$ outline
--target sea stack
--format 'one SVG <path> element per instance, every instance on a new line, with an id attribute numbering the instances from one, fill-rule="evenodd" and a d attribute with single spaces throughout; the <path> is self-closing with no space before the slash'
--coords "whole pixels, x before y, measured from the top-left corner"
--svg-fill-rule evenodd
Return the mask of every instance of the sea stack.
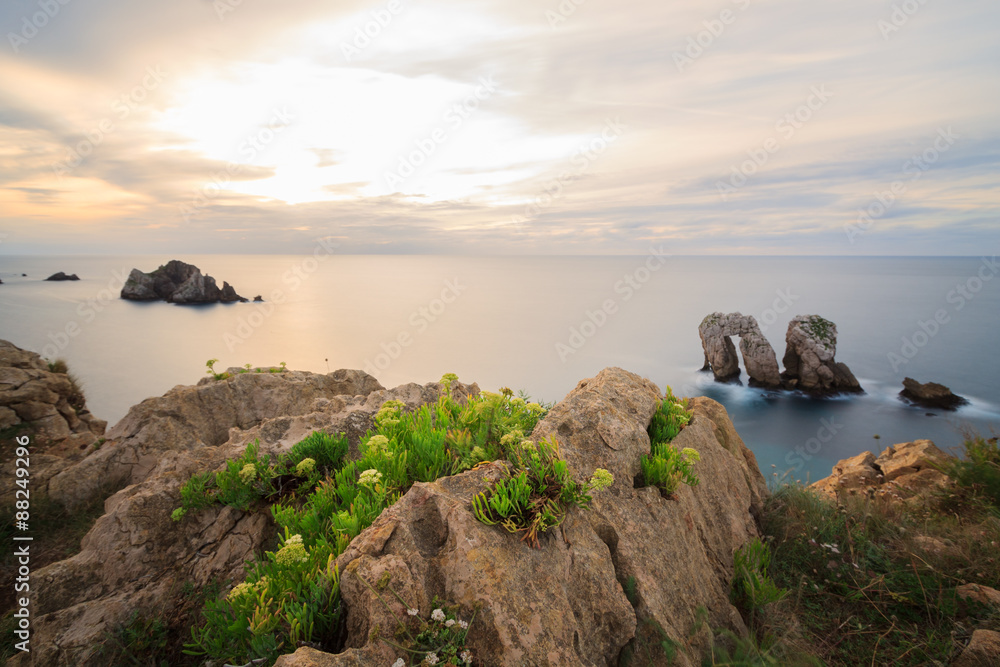
<path id="1" fill-rule="evenodd" d="M 789 322 L 786 338 L 786 351 L 783 358 L 785 370 L 781 375 L 785 387 L 821 395 L 828 394 L 862 392 L 860 384 L 847 365 L 836 361 L 837 329 L 834 323 L 817 315 L 798 315 Z"/>
<path id="2" fill-rule="evenodd" d="M 739 312 L 727 314 L 716 312 L 706 316 L 699 327 L 699 332 L 705 356 L 705 365 L 702 370 L 711 369 L 717 381 L 730 381 L 738 377 L 740 373 L 735 347 L 730 338 L 735 335 L 740 337 L 740 349 L 752 386 L 776 388 L 781 387 L 781 380 L 774 350 L 761 332 L 754 316 L 744 316 Z"/>

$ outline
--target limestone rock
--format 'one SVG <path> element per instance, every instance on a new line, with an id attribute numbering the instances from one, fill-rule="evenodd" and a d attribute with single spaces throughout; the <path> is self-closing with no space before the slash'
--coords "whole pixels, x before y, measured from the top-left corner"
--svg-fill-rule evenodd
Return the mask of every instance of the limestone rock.
<path id="1" fill-rule="evenodd" d="M 834 465 L 831 476 L 816 482 L 809 487 L 828 497 L 835 498 L 840 494 L 873 493 L 890 498 L 907 499 L 923 496 L 932 491 L 951 483 L 948 476 L 938 470 L 939 466 L 947 465 L 954 458 L 943 452 L 929 440 L 918 440 L 889 446 L 876 458 L 872 452 L 866 452 L 840 461 Z"/>
<path id="2" fill-rule="evenodd" d="M 845 364 L 836 362 L 837 329 L 835 324 L 817 315 L 798 315 L 789 322 L 786 334 L 786 351 L 783 358 L 784 372 L 781 377 L 787 387 L 821 395 L 845 392 L 862 392 L 860 384 Z"/>
<path id="3" fill-rule="evenodd" d="M 875 463 L 884 476 L 886 482 L 926 469 L 936 470 L 938 466 L 945 464 L 952 458 L 936 447 L 932 441 L 924 439 L 887 447 L 878 458 Z"/>
<path id="4" fill-rule="evenodd" d="M 213 277 L 203 274 L 198 267 L 176 260 L 171 261 L 148 274 L 135 269 L 132 270 L 121 291 L 121 298 L 131 300 L 156 300 L 160 299 L 179 304 L 187 304 L 246 301 L 225 281 L 221 290 Z"/>
<path id="5" fill-rule="evenodd" d="M 31 573 L 39 588 L 34 597 L 31 656 L 19 655 L 7 663 L 14 666 L 45 665 L 104 666 L 98 649 L 107 634 L 137 609 L 158 609 L 166 618 L 181 602 L 175 597 L 182 583 L 204 585 L 213 579 L 238 581 L 245 576 L 244 563 L 274 541 L 275 531 L 267 512 L 246 513 L 227 507 L 210 507 L 174 523 L 170 514 L 180 504 L 179 487 L 195 472 L 221 469 L 227 460 L 241 455 L 249 441 L 258 440 L 262 454 L 281 454 L 314 431 L 347 432 L 355 456 L 359 437 L 372 425 L 374 415 L 386 400 L 402 400 L 409 410 L 438 398 L 443 390 L 441 384 L 408 384 L 388 391 L 364 372 L 343 370 L 325 375 L 298 372 L 242 374 L 221 382 L 207 378 L 196 387 L 177 387 L 158 399 L 149 399 L 133 409 L 112 431 L 116 440 L 109 442 L 122 466 L 132 465 L 134 482 L 105 501 L 105 512 L 82 541 L 80 554 Z M 90 486 L 84 476 L 115 468 L 88 467 L 86 473 L 78 464 L 62 481 L 66 497 L 84 497 Z M 452 393 L 460 398 L 478 393 L 478 386 L 453 382 Z M 82 490 L 72 489 L 74 481 Z"/>
<path id="6" fill-rule="evenodd" d="M 81 279 L 75 274 L 67 274 L 63 272 L 58 272 L 45 279 L 47 281 L 77 281 Z"/>
<path id="7" fill-rule="evenodd" d="M 205 447 L 216 447 L 228 441 L 230 428 L 249 429 L 268 419 L 311 412 L 315 401 L 343 396 L 365 396 L 383 388 L 372 376 L 358 370 L 339 370 L 326 375 L 294 371 L 279 373 L 239 373 L 218 381 L 206 377 L 196 386 L 177 386 L 161 397 L 147 399 L 132 408 L 107 434 L 109 442 L 85 459 L 55 476 L 39 491 L 72 509 L 99 495 L 141 482 L 153 474 L 163 474 L 174 469 L 181 453 Z"/>
<path id="8" fill-rule="evenodd" d="M 900 392 L 899 396 L 908 402 L 923 407 L 947 410 L 955 410 L 959 407 L 968 404 L 968 400 L 960 396 L 955 395 L 948 387 L 934 382 L 922 383 L 906 376 L 903 381 L 904 389 Z"/>
<path id="9" fill-rule="evenodd" d="M 838 490 L 857 489 L 877 485 L 880 472 L 875 466 L 875 456 L 870 452 L 863 453 L 840 461 L 833 467 L 833 474 L 829 477 L 814 483 L 812 487 L 828 495 L 836 496 Z"/>
<path id="10" fill-rule="evenodd" d="M 782 385 L 776 357 L 773 349 L 761 332 L 755 318 L 737 313 L 724 314 L 719 311 L 706 316 L 699 327 L 699 335 L 701 339 L 706 361 L 705 366 L 713 371 L 716 380 L 725 381 L 738 377 L 740 372 L 734 346 L 729 336 L 740 336 L 740 349 L 752 385 L 775 388 Z"/>
<path id="11" fill-rule="evenodd" d="M 467 644 L 483 665 L 612 665 L 637 628 L 636 615 L 656 622 L 681 647 L 675 665 L 697 665 L 709 646 L 708 633 L 691 634 L 700 606 L 708 610 L 707 626 L 746 634 L 742 619 L 728 599 L 734 549 L 758 534 L 753 514 L 760 510 L 767 490 L 752 454 L 744 447 L 721 405 L 703 397 L 690 402 L 695 417 L 673 442 L 677 447 L 695 447 L 702 457 L 695 468 L 702 482 L 696 487 L 683 487 L 667 500 L 654 488 L 635 488 L 631 473 L 650 446 L 645 431 L 657 406 L 658 392 L 647 380 L 613 367 L 582 383 L 537 426 L 531 438 L 555 437 L 571 469 L 578 477 L 588 477 L 597 466 L 615 473 L 615 485 L 594 498 L 590 511 L 571 509 L 562 525 L 542 536 L 537 550 L 497 527 L 478 523 L 471 510 L 471 498 L 502 474 L 501 462 L 427 484 L 418 483 L 353 542 L 337 561 L 348 619 L 347 652 L 334 656 L 323 656 L 304 648 L 276 663 L 286 667 L 391 664 L 398 655 L 386 643 L 368 640 L 372 627 L 392 627 L 390 614 L 361 579 L 373 583 L 388 572 L 393 589 L 426 617 L 435 595 L 469 611 L 481 603 Z M 629 603 L 621 585 L 635 578 L 636 608 Z M 405 613 L 402 604 L 393 603 L 395 613 Z"/>
<path id="12" fill-rule="evenodd" d="M 979 629 L 974 631 L 968 645 L 955 661 L 951 663 L 951 667 L 996 667 L 1000 662 L 1000 632 L 983 629 Z"/>
<path id="13" fill-rule="evenodd" d="M 52 476 L 83 457 L 105 432 L 106 422 L 95 417 L 88 411 L 83 393 L 62 367 L 62 372 L 50 371 L 47 363 L 36 353 L 21 349 L 7 341 L 0 340 L 0 430 L 15 429 L 18 435 L 27 435 L 30 439 L 32 455 L 31 478 L 32 490 L 41 489 Z M 0 502 L 13 502 L 16 478 L 14 473 L 13 446 L 8 455 L 4 455 L 0 480 Z"/>
<path id="14" fill-rule="evenodd" d="M 955 591 L 960 599 L 970 600 L 987 605 L 991 605 L 1000 609 L 1000 591 L 993 588 L 973 583 L 958 586 Z"/>

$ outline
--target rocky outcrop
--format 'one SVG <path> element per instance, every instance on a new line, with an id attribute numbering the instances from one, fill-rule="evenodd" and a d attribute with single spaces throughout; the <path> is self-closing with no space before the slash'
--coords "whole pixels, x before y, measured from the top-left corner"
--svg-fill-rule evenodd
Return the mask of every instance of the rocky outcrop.
<path id="1" fill-rule="evenodd" d="M 903 381 L 904 389 L 900 392 L 899 396 L 908 402 L 918 406 L 952 411 L 964 405 L 968 405 L 968 400 L 955 394 L 946 386 L 934 382 L 922 383 L 906 376 Z"/>
<path id="2" fill-rule="evenodd" d="M 740 373 L 735 349 L 730 336 L 740 336 L 740 350 L 742 354 L 751 385 L 773 388 L 781 387 L 781 381 L 775 352 L 761 332 L 755 318 L 737 313 L 724 314 L 719 311 L 707 316 L 699 326 L 699 332 L 705 356 L 705 369 L 711 369 L 717 381 L 726 381 L 738 377 Z"/>
<path id="3" fill-rule="evenodd" d="M 836 362 L 837 329 L 835 324 L 817 315 L 798 315 L 789 322 L 786 334 L 786 351 L 783 358 L 784 371 L 781 376 L 783 384 L 787 387 L 819 395 L 862 391 L 860 384 L 845 364 Z"/>
<path id="4" fill-rule="evenodd" d="M 339 370 L 326 375 L 295 371 L 276 373 L 231 373 L 225 381 L 205 377 L 195 386 L 178 386 L 160 397 L 146 399 L 131 409 L 107 434 L 108 443 L 81 462 L 53 477 L 41 490 L 68 507 L 74 508 L 103 493 L 175 471 L 184 453 L 208 447 L 217 447 L 230 440 L 230 429 L 249 430 L 267 420 L 308 413 L 316 409 L 345 405 L 341 396 L 365 396 L 384 389 L 372 376 L 358 370 Z M 357 436 L 370 426 L 366 421 L 346 429 Z"/>
<path id="5" fill-rule="evenodd" d="M 721 405 L 704 397 L 690 400 L 693 418 L 673 444 L 699 450 L 698 487 L 682 487 L 668 500 L 654 488 L 635 488 L 640 456 L 650 450 L 645 430 L 661 397 L 654 384 L 619 369 L 607 369 L 579 386 L 536 427 L 531 439 L 554 435 L 571 469 L 583 477 L 601 466 L 615 473 L 615 485 L 595 497 L 589 510 L 572 509 L 561 526 L 542 536 L 540 548 L 532 548 L 500 528 L 479 523 L 471 513 L 470 498 L 502 473 L 500 462 L 412 488 L 349 546 L 339 559 L 343 601 L 347 610 L 347 651 L 333 656 L 305 646 L 276 664 L 290 666 L 391 664 L 397 656 L 369 633 L 388 613 L 361 580 L 379 581 L 386 572 L 394 589 L 426 616 L 435 594 L 470 610 L 480 604 L 468 641 L 480 665 L 616 665 L 622 649 L 635 635 L 659 624 L 679 648 L 675 665 L 697 665 L 708 650 L 712 628 L 725 628 L 742 635 L 747 630 L 729 598 L 733 550 L 758 533 L 753 517 L 761 508 L 767 490 L 752 453 L 744 446 Z M 9 665 L 102 665 L 98 649 L 107 633 L 137 610 L 154 610 L 167 619 L 177 606 L 179 583 L 203 585 L 214 578 L 240 580 L 245 560 L 274 541 L 274 529 L 264 513 L 248 514 L 229 508 L 210 508 L 177 523 L 170 520 L 183 481 L 194 472 L 218 469 L 258 438 L 263 453 L 282 453 L 314 430 L 348 433 L 354 447 L 385 400 L 400 399 L 410 408 L 438 398 L 442 385 L 404 385 L 388 391 L 359 371 L 339 371 L 323 377 L 308 373 L 240 374 L 218 381 L 206 378 L 197 387 L 182 387 L 136 406 L 112 431 L 113 439 L 104 446 L 121 451 L 115 459 L 136 481 L 107 500 L 106 513 L 85 537 L 80 554 L 32 573 L 38 585 L 32 621 L 32 653 L 15 656 Z M 114 467 L 88 468 L 65 480 L 69 497 L 86 495 L 68 490 L 72 479 L 86 487 L 85 477 Z M 454 382 L 451 393 L 463 398 L 479 388 Z M 626 583 L 635 591 L 631 603 L 623 591 Z"/>
<path id="6" fill-rule="evenodd" d="M 235 374 L 227 380 L 204 379 L 198 386 L 176 387 L 165 395 L 139 403 L 111 431 L 112 440 L 50 485 L 50 493 L 66 499 L 82 499 L 93 493 L 92 475 L 111 477 L 129 485 L 105 501 L 105 512 L 83 540 L 79 554 L 32 573 L 34 597 L 31 654 L 16 655 L 8 665 L 49 665 L 102 666 L 107 664 L 97 651 L 108 634 L 138 609 L 168 618 L 183 602 L 179 593 L 182 583 L 202 587 L 212 580 L 242 580 L 245 562 L 275 541 L 275 530 L 267 512 L 246 513 L 227 507 L 212 507 L 193 514 L 181 522 L 171 521 L 171 512 L 180 505 L 179 488 L 193 473 L 220 469 L 227 460 L 241 455 L 249 441 L 258 440 L 262 454 L 281 454 L 315 430 L 347 434 L 355 456 L 359 437 L 372 426 L 374 415 L 386 400 L 402 400 L 409 409 L 437 400 L 443 390 L 441 384 L 407 384 L 388 391 L 362 371 L 342 370 L 325 375 L 300 372 Z M 478 386 L 454 382 L 450 389 L 456 398 L 478 393 Z"/>
<path id="7" fill-rule="evenodd" d="M 836 498 L 840 493 L 850 495 L 871 493 L 891 498 L 908 499 L 922 495 L 949 483 L 948 477 L 938 469 L 954 459 L 936 447 L 932 441 L 924 439 L 894 445 L 887 448 L 876 458 L 873 453 L 867 452 L 839 461 L 833 468 L 832 475 L 812 484 L 811 488 L 830 498 Z"/>
<path id="8" fill-rule="evenodd" d="M 278 660 L 277 667 L 304 667 L 391 664 L 400 656 L 386 643 L 370 639 L 374 627 L 395 627 L 390 613 L 365 584 L 387 579 L 406 602 L 426 616 L 435 596 L 461 606 L 468 615 L 479 606 L 467 644 L 482 665 L 616 665 L 623 648 L 634 635 L 658 624 L 679 649 L 675 665 L 696 665 L 708 652 L 710 633 L 698 624 L 698 607 L 707 610 L 707 627 L 725 628 L 744 636 L 747 628 L 728 598 L 735 549 L 758 534 L 753 515 L 760 510 L 767 490 L 752 453 L 742 443 L 721 405 L 704 397 L 691 400 L 693 419 L 675 440 L 674 445 L 699 450 L 698 487 L 683 487 L 669 500 L 655 488 L 635 488 L 641 456 L 651 450 L 646 429 L 661 397 L 653 383 L 620 369 L 606 369 L 592 379 L 583 381 L 538 424 L 531 438 L 555 437 L 572 472 L 582 478 L 600 466 L 614 473 L 615 484 L 594 498 L 590 510 L 570 510 L 563 524 L 543 536 L 538 550 L 497 527 L 478 523 L 471 510 L 471 498 L 503 473 L 501 462 L 428 484 L 418 483 L 353 542 L 337 561 L 347 618 L 347 651 L 331 656 L 306 647 Z M 395 614 L 406 614 L 403 605 L 386 595 Z M 626 581 L 635 586 L 632 604 L 623 592 Z"/>
<path id="9" fill-rule="evenodd" d="M 973 633 L 967 646 L 955 661 L 951 663 L 951 667 L 996 667 L 1000 662 L 1000 632 L 986 629 L 977 629 Z"/>
<path id="10" fill-rule="evenodd" d="M 144 273 L 137 269 L 132 270 L 121 291 L 121 298 L 140 301 L 161 300 L 181 304 L 193 304 L 223 302 L 248 301 L 236 293 L 235 289 L 226 282 L 219 288 L 214 277 L 203 275 L 198 267 L 177 260 L 173 260 L 150 273 Z"/>
<path id="11" fill-rule="evenodd" d="M 45 279 L 47 281 L 77 281 L 81 279 L 75 274 L 67 274 L 63 272 L 58 272 Z"/>
<path id="12" fill-rule="evenodd" d="M 52 368 L 36 353 L 20 349 L 8 341 L 0 340 L 0 432 L 4 433 L 4 438 L 25 435 L 31 438 L 32 454 L 31 478 L 33 490 L 44 484 L 51 476 L 82 457 L 87 450 L 98 442 L 105 433 L 106 422 L 95 417 L 88 410 L 81 390 L 62 364 L 54 364 Z M 16 478 L 13 469 L 15 461 L 5 458 L 0 486 L 0 501 L 5 503 L 13 498 Z"/>

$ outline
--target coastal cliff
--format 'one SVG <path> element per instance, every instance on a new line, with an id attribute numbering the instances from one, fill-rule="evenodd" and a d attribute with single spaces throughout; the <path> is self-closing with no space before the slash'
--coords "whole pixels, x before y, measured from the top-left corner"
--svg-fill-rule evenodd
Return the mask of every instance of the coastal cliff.
<path id="1" fill-rule="evenodd" d="M 922 440 L 839 462 L 832 477 L 808 489 L 793 485 L 769 492 L 752 452 L 745 446 L 722 405 L 708 398 L 676 399 L 647 380 L 620 368 L 606 368 L 550 408 L 526 402 L 505 388 L 495 395 L 447 374 L 440 382 L 386 388 L 364 371 L 308 372 L 233 368 L 134 405 L 102 442 L 54 465 L 33 481 L 32 497 L 74 510 L 104 500 L 103 509 L 75 553 L 31 572 L 31 652 L 10 653 L 9 666 L 106 665 L 136 658 L 174 665 L 272 664 L 284 667 L 331 667 L 373 665 L 665 665 L 730 664 L 740 655 L 769 664 L 856 664 L 857 655 L 913 656 L 898 664 L 997 664 L 1000 565 L 994 557 L 1000 530 L 980 508 L 977 486 L 963 487 L 959 461 Z M 490 522 L 482 504 L 518 478 L 562 485 L 554 496 L 535 486 L 533 501 L 549 519 L 536 534 L 514 521 Z M 285 589 L 295 614 L 328 614 L 330 630 L 304 636 L 304 626 L 284 623 L 266 593 L 283 566 L 306 574 L 307 589 Z M 425 440 L 415 439 L 407 452 L 378 433 L 403 435 L 403 423 L 424 423 L 424 436 L 442 434 L 424 454 L 443 453 L 444 473 L 412 471 Z M 505 459 L 468 444 L 520 413 L 533 428 L 501 437 Z M 309 560 L 324 544 L 308 525 L 347 526 L 373 498 L 374 513 L 354 528 L 335 528 L 337 546 L 317 563 Z M 675 457 L 666 484 L 650 482 L 652 461 L 668 449 Z M 872 645 L 868 632 L 833 632 L 854 617 L 864 619 L 886 640 Z M 312 506 L 321 495 L 334 504 L 288 527 L 292 509 Z M 920 623 L 946 638 L 913 639 L 910 627 L 888 619 Z M 944 616 L 921 603 L 916 591 L 933 585 Z M 29 435 L 33 452 L 50 444 L 41 428 Z M 976 456 L 992 457 L 996 440 L 976 442 Z M 395 465 L 409 470 L 404 486 L 389 481 Z M 8 359 L 33 358 L 7 343 Z M 410 664 L 400 643 L 420 648 Z M 848 603 L 855 589 L 870 591 L 870 597 Z M 536 479 L 530 469 L 541 462 L 549 472 Z M 326 448 L 337 453 L 333 464 L 319 456 Z M 205 619 L 227 613 L 212 631 Z M 943 506 L 963 520 L 954 528 Z M 895 580 L 912 568 L 918 578 Z M 247 601 L 258 611 L 241 617 Z M 226 638 L 226 627 L 247 627 Z"/>

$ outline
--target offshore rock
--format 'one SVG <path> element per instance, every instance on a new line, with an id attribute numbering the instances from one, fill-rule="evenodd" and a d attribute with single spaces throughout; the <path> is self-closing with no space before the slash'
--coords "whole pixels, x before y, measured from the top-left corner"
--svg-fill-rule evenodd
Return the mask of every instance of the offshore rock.
<path id="1" fill-rule="evenodd" d="M 836 362 L 837 329 L 835 324 L 817 315 L 798 315 L 789 322 L 786 334 L 786 351 L 783 358 L 784 372 L 781 377 L 786 388 L 792 388 L 819 395 L 824 395 L 848 392 L 863 392 L 861 386 L 846 364 Z"/>
<path id="2" fill-rule="evenodd" d="M 953 411 L 960 407 L 969 403 L 967 399 L 954 394 L 948 387 L 934 382 L 922 383 L 906 376 L 903 381 L 904 389 L 900 392 L 899 396 L 908 402 L 923 407 Z"/>
<path id="3" fill-rule="evenodd" d="M 63 272 L 58 272 L 45 279 L 47 281 L 78 281 L 81 279 L 75 274 L 67 274 Z"/>
<path id="4" fill-rule="evenodd" d="M 198 267 L 176 260 L 171 261 L 148 274 L 133 268 L 120 293 L 122 299 L 143 301 L 160 300 L 181 304 L 191 304 L 225 302 L 248 301 L 236 293 L 235 289 L 226 282 L 219 288 L 214 277 L 203 275 Z"/>
<path id="5" fill-rule="evenodd" d="M 775 352 L 760 330 L 755 318 L 737 313 L 724 314 L 719 311 L 706 316 L 698 328 L 705 356 L 705 369 L 711 369 L 717 381 L 726 381 L 738 377 L 740 373 L 735 348 L 729 336 L 740 336 L 740 350 L 742 354 L 751 385 L 772 388 L 781 387 L 781 381 Z"/>
<path id="6" fill-rule="evenodd" d="M 554 437 L 576 477 L 587 478 L 597 467 L 609 469 L 615 476 L 613 487 L 595 496 L 589 510 L 571 509 L 561 525 L 540 537 L 540 548 L 533 548 L 499 527 L 480 524 L 471 511 L 471 498 L 504 473 L 500 462 L 430 483 L 417 483 L 350 545 L 338 560 L 344 605 L 348 609 L 346 651 L 333 656 L 305 647 L 278 660 L 275 667 L 341 667 L 391 663 L 401 656 L 387 643 L 371 638 L 374 627 L 391 628 L 407 608 L 393 596 L 385 595 L 390 612 L 368 587 L 386 579 L 407 605 L 428 617 L 435 596 L 459 605 L 466 620 L 479 605 L 467 643 L 481 665 L 616 665 L 624 647 L 638 633 L 648 633 L 657 623 L 678 648 L 674 665 L 697 665 L 710 651 L 710 628 L 725 628 L 745 637 L 747 629 L 728 597 L 735 549 L 759 533 L 753 515 L 761 510 L 767 490 L 752 453 L 743 445 L 722 405 L 703 397 L 690 400 L 693 419 L 672 444 L 697 449 L 702 457 L 695 469 L 702 483 L 695 487 L 682 486 L 670 500 L 651 487 L 636 488 L 632 475 L 651 446 L 645 431 L 662 396 L 654 384 L 622 369 L 610 368 L 581 383 L 536 426 L 531 438 Z M 631 603 L 622 588 L 631 581 L 635 592 Z M 699 607 L 707 612 L 704 625 L 699 623 Z"/>

